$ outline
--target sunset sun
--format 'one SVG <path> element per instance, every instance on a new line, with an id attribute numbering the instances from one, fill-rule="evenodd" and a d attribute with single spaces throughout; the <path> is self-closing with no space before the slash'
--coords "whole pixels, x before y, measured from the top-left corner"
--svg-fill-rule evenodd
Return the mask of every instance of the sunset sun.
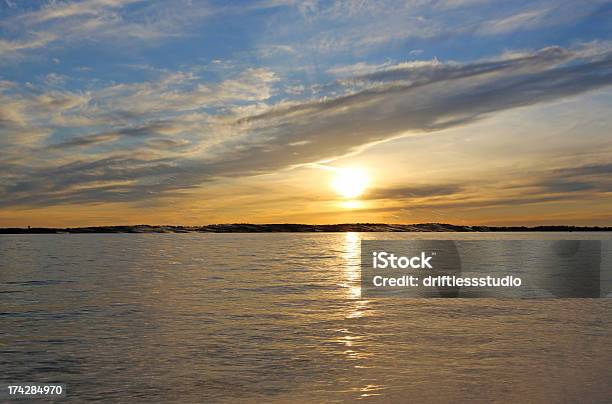
<path id="1" fill-rule="evenodd" d="M 359 168 L 339 168 L 336 172 L 332 180 L 331 185 L 334 191 L 340 196 L 347 199 L 355 198 L 362 195 L 368 185 L 369 181 L 368 173 L 364 170 Z"/>

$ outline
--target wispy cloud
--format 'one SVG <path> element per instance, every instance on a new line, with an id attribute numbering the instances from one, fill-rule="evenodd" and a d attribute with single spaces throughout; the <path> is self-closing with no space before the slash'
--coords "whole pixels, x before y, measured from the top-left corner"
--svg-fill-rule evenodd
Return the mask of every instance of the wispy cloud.
<path id="1" fill-rule="evenodd" d="M 50 33 L 44 33 L 42 34 L 37 34 L 32 38 L 14 40 L 12 41 L 0 39 L 0 56 L 6 57 L 14 54 L 20 51 L 30 50 L 35 49 L 41 48 L 48 44 L 56 39 L 56 36 Z"/>
<path id="2" fill-rule="evenodd" d="M 31 24 L 38 24 L 47 21 L 80 16 L 98 16 L 109 10 L 116 9 L 132 3 L 142 2 L 144 0 L 87 0 L 79 2 L 53 2 L 46 5 L 39 10 L 23 14 L 20 18 Z"/>
<path id="3" fill-rule="evenodd" d="M 538 10 L 532 10 L 521 12 L 517 14 L 495 20 L 485 23 L 480 27 L 479 32 L 486 34 L 498 34 L 510 32 L 520 29 L 527 29 L 540 26 L 549 14 L 551 10 L 547 9 L 540 9 Z"/>
<path id="4" fill-rule="evenodd" d="M 2 168 L 9 176 L 0 185 L 2 205 L 46 204 L 119 200 L 136 201 L 189 190 L 220 177 L 247 176 L 344 156 L 371 144 L 414 133 L 436 131 L 470 123 L 500 111 L 558 99 L 609 85 L 612 81 L 612 53 L 608 50 L 547 48 L 531 54 L 474 63 L 400 64 L 353 77 L 368 84 L 364 89 L 333 98 L 261 104 L 271 97 L 277 77 L 271 71 L 248 69 L 234 77 L 203 88 L 191 73 L 175 73 L 154 82 L 112 86 L 82 95 L 56 92 L 18 98 L 8 107 L 0 107 L 0 114 L 5 130 L 43 130 L 45 117 L 62 116 L 76 112 L 96 122 L 82 134 L 64 136 L 59 142 L 43 139 L 29 147 L 34 156 L 48 163 L 26 169 L 6 163 Z M 120 118 L 122 127 L 93 131 L 106 117 Z M 166 148 L 162 146 L 180 140 L 188 142 L 189 147 Z"/>
<path id="5" fill-rule="evenodd" d="M 510 177 L 484 183 L 476 178 L 465 178 L 458 184 L 427 184 L 381 188 L 371 191 L 367 197 L 387 204 L 377 210 L 392 213 L 404 219 L 416 214 L 426 217 L 441 217 L 443 221 L 448 221 L 453 212 L 466 212 L 494 208 L 507 208 L 530 207 L 542 205 L 570 203 L 574 204 L 578 201 L 603 201 L 609 199 L 612 188 L 610 177 L 612 166 L 606 163 L 578 166 L 571 166 L 555 169 L 539 167 L 529 170 L 529 175 L 519 179 Z M 458 217 L 452 217 L 453 222 L 461 219 Z"/>
<path id="6" fill-rule="evenodd" d="M 17 14 L 8 18 L 0 23 L 8 32 L 13 32 L 16 39 L 9 41 L 0 39 L 0 54 L 11 52 L 14 53 L 43 48 L 50 44 L 66 46 L 88 40 L 121 39 L 123 47 L 131 45 L 126 41 L 149 41 L 181 35 L 189 24 L 209 15 L 211 11 L 201 3 L 194 7 L 190 2 L 179 1 L 174 4 L 145 2 L 141 0 L 86 0 L 82 1 L 50 2 L 36 10 Z M 135 6 L 134 10 L 125 11 L 128 6 Z M 28 33 L 25 38 L 22 33 Z"/>

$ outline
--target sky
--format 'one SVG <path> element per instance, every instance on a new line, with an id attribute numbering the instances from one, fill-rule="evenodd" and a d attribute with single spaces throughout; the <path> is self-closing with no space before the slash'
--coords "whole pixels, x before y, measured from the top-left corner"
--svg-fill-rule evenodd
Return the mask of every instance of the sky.
<path id="1" fill-rule="evenodd" d="M 162 1 L 116 0 L 53 1 L 0 0 L 0 227 L 117 225 L 121 224 L 300 223 L 384 222 L 393 223 L 441 222 L 468 225 L 612 225 L 612 2 L 595 0 L 546 0 L 501 2 L 492 0 L 338 0 Z M 359 195 L 348 198 L 331 185 L 347 167 L 367 174 L 367 185 Z"/>

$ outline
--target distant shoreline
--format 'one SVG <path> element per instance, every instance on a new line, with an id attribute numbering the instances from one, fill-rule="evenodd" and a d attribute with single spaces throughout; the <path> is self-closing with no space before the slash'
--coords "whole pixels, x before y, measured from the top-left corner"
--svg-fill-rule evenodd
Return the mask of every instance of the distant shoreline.
<path id="1" fill-rule="evenodd" d="M 465 226 L 437 223 L 408 224 L 358 223 L 348 224 L 313 225 L 303 224 L 219 224 L 199 226 L 144 225 L 86 227 L 64 228 L 45 228 L 41 227 L 21 228 L 0 228 L 0 234 L 60 234 L 64 233 L 77 234 L 135 233 L 139 234 L 146 233 L 253 233 L 296 232 L 313 233 L 346 232 L 586 232 L 607 232 L 612 231 L 612 227 L 588 226 L 536 226 L 532 227 L 520 226 Z"/>

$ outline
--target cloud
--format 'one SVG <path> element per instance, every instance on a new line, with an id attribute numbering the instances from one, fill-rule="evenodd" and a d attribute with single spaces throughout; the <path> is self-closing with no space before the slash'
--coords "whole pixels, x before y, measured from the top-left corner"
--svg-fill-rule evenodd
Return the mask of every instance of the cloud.
<path id="1" fill-rule="evenodd" d="M 584 191 L 605 193 L 612 192 L 612 164 L 593 164 L 574 167 L 569 167 L 556 170 L 548 176 L 540 181 L 533 184 L 540 188 L 542 192 L 564 194 Z"/>
<path id="2" fill-rule="evenodd" d="M 1 168 L 8 174 L 0 184 L 0 198 L 3 206 L 13 205 L 94 202 L 110 200 L 141 201 L 185 192 L 221 177 L 239 177 L 271 172 L 299 165 L 330 160 L 356 152 L 371 144 L 417 133 L 433 132 L 470 123 L 501 111 L 561 99 L 612 84 L 612 51 L 599 45 L 597 53 L 590 48 L 546 48 L 531 54 L 469 63 L 436 63 L 385 65 L 376 71 L 352 77 L 365 85 L 359 90 L 348 89 L 339 96 L 297 101 L 271 101 L 277 77 L 273 72 L 263 69 L 250 69 L 212 85 L 203 86 L 193 73 L 178 73 L 162 77 L 159 81 L 111 86 L 83 95 L 61 92 L 16 98 L 22 111 L 30 111 L 20 126 L 32 129 L 43 129 L 44 117 L 78 113 L 96 122 L 122 126 L 101 130 L 63 136 L 60 142 L 48 140 L 31 149 L 37 163 L 29 167 L 10 165 Z M 409 197 L 411 193 L 425 197 L 452 193 L 460 188 L 430 187 L 377 192 L 381 196 Z M 3 121 L 13 126 L 19 119 L 4 110 Z M 178 140 L 177 147 L 167 149 L 156 147 L 167 143 Z M 600 165 L 580 170 L 605 170 Z M 549 189 L 563 186 L 550 182 Z"/>
<path id="3" fill-rule="evenodd" d="M 11 41 L 0 39 L 0 54 L 23 54 L 30 50 L 44 48 L 51 44 L 64 46 L 83 43 L 88 40 L 97 40 L 120 39 L 122 48 L 128 47 L 135 42 L 140 43 L 153 41 L 182 35 L 185 29 L 195 22 L 210 15 L 210 9 L 204 4 L 193 5 L 190 1 L 164 2 L 158 3 L 141 0 L 86 0 L 76 1 L 49 2 L 36 10 L 17 13 L 0 22 L 0 26 L 13 33 L 18 38 Z M 29 33 L 25 37 L 22 33 Z"/>
<path id="4" fill-rule="evenodd" d="M 5 19 L 0 22 L 0 27 L 16 38 L 12 40 L 0 39 L 0 55 L 13 54 L 23 54 L 34 49 L 41 49 L 53 44 L 60 48 L 75 46 L 82 46 L 84 41 L 95 41 L 97 46 L 111 46 L 113 50 L 135 48 L 149 43 L 157 45 L 162 40 L 183 37 L 193 29 L 197 29 L 202 20 L 212 16 L 240 15 L 245 13 L 281 7 L 293 6 L 294 0 L 271 0 L 255 1 L 238 6 L 222 4 L 216 5 L 203 0 L 150 1 L 142 0 L 74 0 L 38 2 L 39 8 L 19 8 L 19 3 L 5 1 L 11 11 Z M 262 47 L 262 52 L 271 54 L 294 52 L 290 45 L 267 45 Z"/>
<path id="5" fill-rule="evenodd" d="M 202 84 L 198 77 L 191 72 L 176 72 L 164 76 L 158 81 L 116 85 L 102 89 L 95 95 L 96 103 L 103 106 L 98 109 L 108 112 L 110 110 L 127 112 L 131 114 L 155 114 L 166 111 L 179 112 L 221 105 L 240 101 L 240 103 L 262 101 L 270 98 L 273 94 L 272 86 L 279 80 L 275 73 L 265 68 L 248 68 L 235 77 L 212 84 Z"/>
<path id="6" fill-rule="evenodd" d="M 382 64 L 369 64 L 364 62 L 360 62 L 355 64 L 346 66 L 338 66 L 328 69 L 328 73 L 338 77 L 350 77 L 369 74 L 386 69 L 394 65 L 390 62 Z M 428 63 L 426 62 L 420 62 L 423 63 Z"/>
<path id="7" fill-rule="evenodd" d="M 541 1 L 528 3 L 527 7 L 517 9 L 512 14 L 498 16 L 488 21 L 484 21 L 479 25 L 474 33 L 485 35 L 500 35 L 520 31 L 535 30 L 557 25 L 570 24 L 574 24 L 578 21 L 589 16 L 599 14 L 606 11 L 609 7 L 609 3 L 605 0 L 595 0 L 587 2 L 573 2 Z"/>
<path id="8" fill-rule="evenodd" d="M 442 80 L 449 80 L 465 78 L 471 76 L 483 76 L 488 73 L 497 74 L 505 71 L 518 73 L 520 69 L 527 69 L 531 74 L 540 69 L 548 69 L 571 59 L 580 58 L 585 50 L 573 51 L 556 46 L 552 46 L 540 50 L 534 53 L 512 55 L 495 60 L 488 60 L 472 63 L 468 65 L 454 62 L 442 63 L 436 59 L 429 61 L 421 61 L 407 62 L 394 65 L 382 65 L 376 70 L 355 75 L 351 81 L 379 84 L 383 82 L 397 82 L 401 81 L 411 85 L 423 85 Z"/>
<path id="9" fill-rule="evenodd" d="M 489 0 L 441 0 L 437 1 L 405 0 L 357 1 L 332 2 L 312 1 L 298 6 L 304 21 L 294 21 L 288 33 L 298 38 L 310 38 L 295 45 L 300 54 L 312 58 L 332 57 L 338 53 L 356 55 L 379 54 L 384 51 L 393 55 L 395 50 L 430 43 L 435 50 L 438 44 L 448 41 L 474 40 L 482 36 L 495 36 L 561 26 L 570 27 L 575 26 L 585 19 L 605 13 L 609 3 L 605 0 L 581 1 L 539 0 L 528 2 L 506 2 L 501 6 L 497 2 Z M 283 35 L 278 40 L 287 41 Z"/>
<path id="10" fill-rule="evenodd" d="M 556 175 L 563 177 L 570 177 L 590 175 L 604 176 L 612 174 L 612 162 L 607 164 L 597 164 L 587 165 L 569 168 L 560 169 L 556 171 Z"/>
<path id="11" fill-rule="evenodd" d="M 447 196 L 458 194 L 464 190 L 464 186 L 459 184 L 441 184 L 439 185 L 419 185 L 415 186 L 375 189 L 366 194 L 364 198 L 371 199 L 409 200 L 414 199 Z"/>
<path id="12" fill-rule="evenodd" d="M 441 10 L 458 8 L 468 6 L 479 5 L 485 5 L 494 2 L 490 0 L 440 0 L 435 3 L 434 7 Z"/>
<path id="13" fill-rule="evenodd" d="M 42 34 L 36 34 L 31 38 L 11 41 L 5 40 L 0 38 L 0 56 L 13 55 L 20 51 L 42 48 L 49 43 L 56 39 L 56 36 L 50 33 L 46 33 Z"/>
<path id="14" fill-rule="evenodd" d="M 432 195 L 427 195 L 427 186 L 424 190 L 423 196 L 435 196 L 438 189 L 440 198 L 423 200 L 416 203 L 410 195 L 403 195 L 401 188 L 389 190 L 390 199 L 396 198 L 396 202 L 403 203 L 410 202 L 412 207 L 434 209 L 476 208 L 480 209 L 488 207 L 531 205 L 535 204 L 570 201 L 591 200 L 598 197 L 605 198 L 610 198 L 612 191 L 612 165 L 605 163 L 588 165 L 564 167 L 556 169 L 538 169 L 530 171 L 528 176 L 510 181 L 499 181 L 494 183 L 484 184 L 465 178 L 464 183 L 450 186 L 448 194 L 444 194 L 446 186 L 432 186 Z"/>
<path id="15" fill-rule="evenodd" d="M 551 11 L 550 9 L 541 9 L 537 10 L 530 10 L 506 17 L 484 23 L 479 29 L 479 32 L 486 34 L 500 34 L 515 31 L 521 29 L 535 28 L 541 25 Z"/>
<path id="16" fill-rule="evenodd" d="M 144 125 L 121 128 L 111 131 L 75 137 L 73 137 L 61 142 L 52 144 L 47 147 L 50 149 L 65 149 L 75 147 L 79 147 L 90 146 L 113 141 L 119 140 L 124 137 L 129 138 L 153 138 L 156 136 L 162 136 L 166 133 L 172 133 L 180 129 L 173 125 L 165 122 L 152 122 Z M 165 144 L 173 144 L 169 138 Z M 155 139 L 159 142 L 161 139 Z"/>
<path id="17" fill-rule="evenodd" d="M 105 11 L 111 9 L 120 8 L 131 3 L 136 3 L 144 0 L 87 0 L 79 2 L 57 2 L 50 3 L 39 10 L 21 15 L 21 18 L 33 24 L 37 24 L 51 20 L 74 17 L 81 16 L 87 16 L 100 15 Z"/>

